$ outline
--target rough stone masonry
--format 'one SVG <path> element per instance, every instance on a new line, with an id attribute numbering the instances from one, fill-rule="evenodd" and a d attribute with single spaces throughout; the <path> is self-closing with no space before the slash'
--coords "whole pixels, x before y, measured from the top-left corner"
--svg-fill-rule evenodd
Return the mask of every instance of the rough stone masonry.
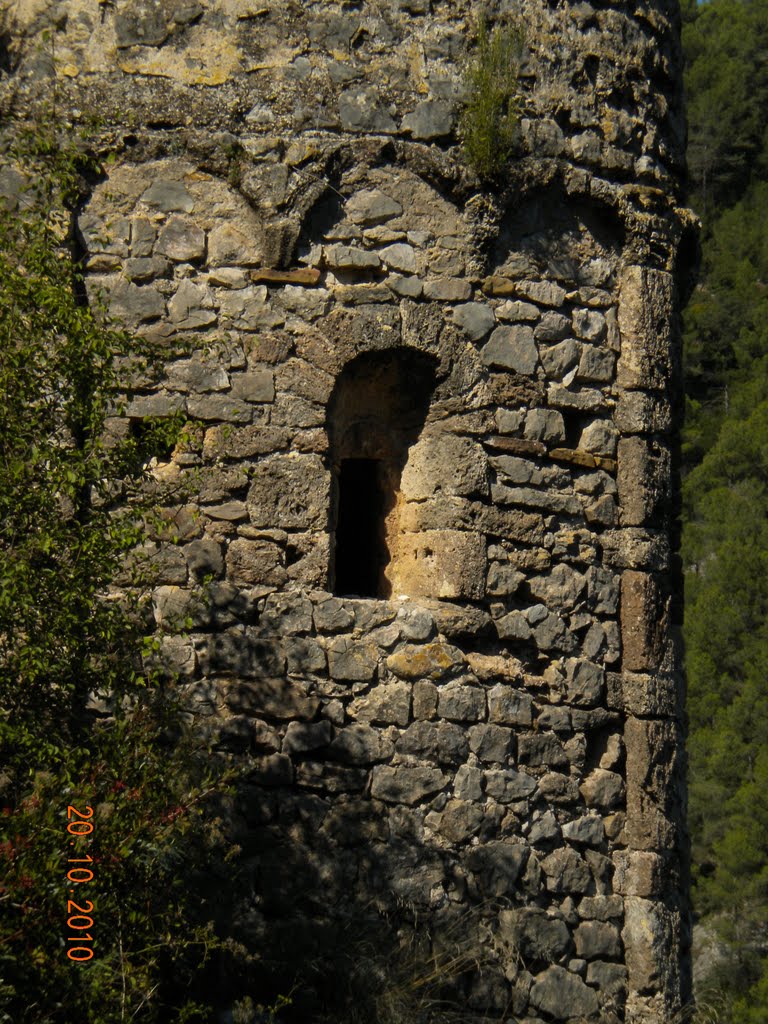
<path id="1" fill-rule="evenodd" d="M 75 126 L 98 119 L 95 136 L 118 157 L 84 202 L 78 221 L 90 286 L 137 335 L 191 343 L 183 358 L 169 358 L 162 380 L 135 378 L 118 432 L 182 410 L 198 424 L 192 440 L 155 463 L 157 482 L 178 495 L 164 511 L 178 543 L 147 542 L 156 573 L 153 607 L 168 655 L 221 747 L 250 762 L 253 772 L 236 814 L 261 895 L 245 894 L 234 925 L 245 940 L 298 950 L 309 936 L 365 935 L 365 921 L 403 929 L 418 918 L 437 947 L 460 928 L 479 961 L 454 987 L 463 1019 L 669 1023 L 688 997 L 682 714 L 674 524 L 674 456 L 680 385 L 676 317 L 695 231 L 679 192 L 684 142 L 677 7 L 665 0 L 494 0 L 488 19 L 509 18 L 523 29 L 518 150 L 498 187 L 486 188 L 466 165 L 456 136 L 476 7 L 465 0 L 67 0 L 17 0 L 3 26 L 1 98 L 16 109 L 31 109 L 55 79 L 58 107 Z"/>

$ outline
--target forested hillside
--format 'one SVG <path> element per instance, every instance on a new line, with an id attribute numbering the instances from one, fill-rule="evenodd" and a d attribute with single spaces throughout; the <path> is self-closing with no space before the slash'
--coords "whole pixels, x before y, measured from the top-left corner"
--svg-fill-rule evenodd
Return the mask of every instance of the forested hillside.
<path id="1" fill-rule="evenodd" d="M 693 846 L 694 907 L 697 915 L 697 968 L 700 1002 L 717 1008 L 717 1020 L 731 1024 L 756 1024 L 768 1019 L 768 526 L 768 1 L 714 0 L 705 4 L 686 3 L 683 10 L 689 120 L 690 203 L 703 219 L 703 262 L 699 284 L 687 308 L 684 320 L 687 408 L 684 448 L 684 516 L 683 553 L 686 575 L 686 632 L 690 727 L 690 818 Z"/>

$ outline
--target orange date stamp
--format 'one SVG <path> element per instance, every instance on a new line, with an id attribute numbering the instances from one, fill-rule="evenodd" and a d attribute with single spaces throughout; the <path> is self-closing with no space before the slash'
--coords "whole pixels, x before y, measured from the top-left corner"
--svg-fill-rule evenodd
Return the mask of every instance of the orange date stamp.
<path id="1" fill-rule="evenodd" d="M 74 900 L 67 900 L 67 928 L 76 934 L 67 935 L 67 941 L 79 943 L 68 948 L 67 955 L 70 960 L 77 962 L 88 962 L 93 956 L 93 947 L 87 943 L 93 943 L 93 937 L 89 930 L 93 928 L 93 901 L 86 899 L 81 899 L 85 906 Z M 84 812 L 71 805 L 67 805 L 67 831 L 70 837 L 70 846 L 77 847 L 77 840 L 88 841 L 94 830 L 94 824 L 89 820 L 93 815 L 93 808 L 87 805 Z M 85 865 L 93 865 L 93 858 L 88 855 L 68 858 L 68 864 L 72 865 L 67 872 L 67 878 L 71 885 L 70 892 L 74 895 L 76 891 L 74 887 L 92 882 L 94 875 L 93 870 Z M 82 848 L 71 852 L 85 853 Z"/>

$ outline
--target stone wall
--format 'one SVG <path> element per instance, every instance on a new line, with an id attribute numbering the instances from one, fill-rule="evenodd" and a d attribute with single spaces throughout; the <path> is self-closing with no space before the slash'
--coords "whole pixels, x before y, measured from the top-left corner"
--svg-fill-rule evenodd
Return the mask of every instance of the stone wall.
<path id="1" fill-rule="evenodd" d="M 60 106 L 75 124 L 99 113 L 95 144 L 118 155 L 78 212 L 90 288 L 138 335 L 192 342 L 184 358 L 169 358 L 162 380 L 134 379 L 118 432 L 182 410 L 198 423 L 192 439 L 152 465 L 159 486 L 178 495 L 164 510 L 169 529 L 146 545 L 157 572 L 153 606 L 167 654 L 220 745 L 253 768 L 233 816 L 256 880 L 231 922 L 240 937 L 309 957 L 324 943 L 352 949 L 385 924 L 391 935 L 415 917 L 425 922 L 436 949 L 462 929 L 479 963 L 453 986 L 457 1008 L 498 1020 L 670 1022 L 688 994 L 681 694 L 677 632 L 673 449 L 679 382 L 676 316 L 693 227 L 678 194 L 683 144 L 676 11 L 663 4 L 490 4 L 525 28 L 518 154 L 498 188 L 483 188 L 463 162 L 455 131 L 471 22 L 470 4 L 406 0 L 351 3 L 221 0 L 51 4 L 22 0 L 6 34 L 2 96 L 17 109 L 32 109 L 55 75 Z M 366 597 L 339 592 L 337 562 L 343 531 L 355 562 L 370 562 Z M 372 517 L 374 527 L 347 538 L 349 516 Z M 37 44 L 51 24 L 56 51 Z"/>

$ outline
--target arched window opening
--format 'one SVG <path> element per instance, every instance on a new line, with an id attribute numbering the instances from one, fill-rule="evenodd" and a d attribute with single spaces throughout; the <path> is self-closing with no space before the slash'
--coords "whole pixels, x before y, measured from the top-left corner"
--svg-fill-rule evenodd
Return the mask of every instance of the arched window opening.
<path id="1" fill-rule="evenodd" d="M 333 473 L 332 548 L 329 586 L 338 595 L 385 598 L 391 596 L 390 567 L 398 525 L 400 478 L 411 448 L 423 428 L 435 382 L 436 360 L 414 350 L 399 349 L 361 355 L 348 364 L 340 374 L 329 403 L 328 426 Z"/>

